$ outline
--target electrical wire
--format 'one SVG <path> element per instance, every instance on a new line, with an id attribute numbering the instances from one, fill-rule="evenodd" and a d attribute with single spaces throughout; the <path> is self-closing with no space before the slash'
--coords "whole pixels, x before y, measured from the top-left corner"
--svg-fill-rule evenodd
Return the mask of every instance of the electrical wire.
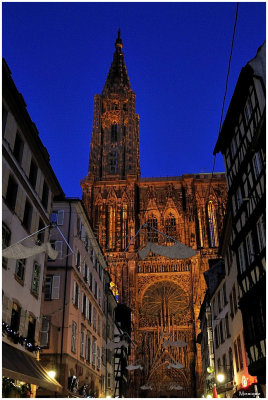
<path id="1" fill-rule="evenodd" d="M 226 81 L 225 86 L 225 90 L 224 94 L 220 120 L 219 129 L 219 135 L 221 130 L 225 104 L 227 94 L 229 77 L 231 65 L 231 61 L 233 52 L 233 49 L 235 37 L 238 14 L 239 3 L 237 1 L 236 8 L 235 21 L 234 23 L 232 39 L 230 52 L 228 66 Z M 208 189 L 208 192 L 205 201 L 206 205 L 209 199 L 212 182 L 213 177 L 215 168 L 216 158 L 216 153 L 214 156 L 213 164 L 210 181 Z M 199 266 L 201 267 L 201 263 L 203 258 L 202 248 L 200 252 Z M 197 298 L 197 294 L 196 292 L 196 297 L 194 303 L 196 303 Z M 199 269 L 199 279 L 200 277 L 200 267 Z"/>

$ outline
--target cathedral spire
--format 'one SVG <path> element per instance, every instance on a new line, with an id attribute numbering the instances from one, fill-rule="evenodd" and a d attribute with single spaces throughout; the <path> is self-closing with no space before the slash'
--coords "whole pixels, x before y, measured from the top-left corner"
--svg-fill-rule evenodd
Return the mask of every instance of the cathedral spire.
<path id="1" fill-rule="evenodd" d="M 129 90 L 130 88 L 130 84 L 122 50 L 123 44 L 121 37 L 121 32 L 119 28 L 117 38 L 115 42 L 115 50 L 112 63 L 109 72 L 104 86 L 103 93 L 116 93 Z"/>

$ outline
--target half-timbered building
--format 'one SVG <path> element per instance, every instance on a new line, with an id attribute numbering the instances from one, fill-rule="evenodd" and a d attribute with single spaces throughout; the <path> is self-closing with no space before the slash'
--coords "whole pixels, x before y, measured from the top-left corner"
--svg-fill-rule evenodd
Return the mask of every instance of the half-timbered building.
<path id="1" fill-rule="evenodd" d="M 228 198 L 230 206 L 231 220 L 231 235 L 225 230 L 225 235 L 229 235 L 229 244 L 224 246 L 224 255 L 230 270 L 233 258 L 237 264 L 239 289 L 239 307 L 242 314 L 249 375 L 256 376 L 261 384 L 265 384 L 265 339 L 266 335 L 265 328 L 265 253 L 266 249 L 265 236 L 265 130 L 266 118 L 266 102 L 265 98 L 266 86 L 265 76 L 266 72 L 265 55 L 265 42 L 258 50 L 257 55 L 242 68 L 226 117 L 215 148 L 213 153 L 222 152 L 225 162 L 228 187 Z"/>

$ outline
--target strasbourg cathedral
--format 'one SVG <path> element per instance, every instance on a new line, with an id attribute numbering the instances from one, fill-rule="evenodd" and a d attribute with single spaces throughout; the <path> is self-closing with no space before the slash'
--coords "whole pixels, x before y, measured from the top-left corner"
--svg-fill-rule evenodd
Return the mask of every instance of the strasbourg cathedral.
<path id="1" fill-rule="evenodd" d="M 195 397 L 199 394 L 201 370 L 201 353 L 196 341 L 199 330 L 198 316 L 206 288 L 203 273 L 217 257 L 220 233 L 222 228 L 226 205 L 227 193 L 225 177 L 224 173 L 206 174 L 186 174 L 181 176 L 160 178 L 141 178 L 140 173 L 139 146 L 139 117 L 135 110 L 135 94 L 131 88 L 122 50 L 123 46 L 119 30 L 115 45 L 114 57 L 102 93 L 95 95 L 93 125 L 90 149 L 90 157 L 88 174 L 81 182 L 83 193 L 83 201 L 99 242 L 107 259 L 109 271 L 119 301 L 131 309 L 132 338 L 133 342 L 129 363 L 143 368 L 129 372 L 129 397 L 168 397 Z M 194 255 L 188 258 L 178 259 L 171 258 L 151 252 L 145 257 L 141 257 L 139 253 L 149 242 L 167 248 L 179 242 L 195 250 Z"/>

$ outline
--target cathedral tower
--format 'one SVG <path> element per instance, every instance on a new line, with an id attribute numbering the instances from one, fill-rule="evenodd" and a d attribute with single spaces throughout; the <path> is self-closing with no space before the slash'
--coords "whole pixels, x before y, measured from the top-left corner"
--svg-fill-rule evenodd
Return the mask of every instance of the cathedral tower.
<path id="1" fill-rule="evenodd" d="M 101 95 L 95 95 L 95 101 L 88 176 L 81 183 L 83 191 L 83 200 L 97 237 L 107 259 L 112 280 L 120 301 L 130 307 L 132 311 L 133 340 L 136 344 L 131 357 L 130 363 L 143 366 L 142 370 L 129 372 L 129 397 L 196 397 L 201 383 L 199 379 L 201 370 L 200 351 L 196 345 L 196 338 L 199 331 L 198 317 L 205 290 L 203 272 L 209 268 L 209 261 L 217 258 L 219 239 L 224 217 L 226 200 L 225 174 L 188 174 L 176 177 L 158 178 L 141 178 L 139 161 L 139 118 L 135 111 L 135 94 L 131 89 L 122 51 L 122 39 L 118 31 L 113 60 Z M 195 255 L 186 259 L 176 259 L 150 252 L 145 258 L 140 256 L 139 250 L 144 248 L 148 243 L 169 247 L 179 242 L 195 250 Z M 176 348 L 172 343 L 180 343 Z"/>
<path id="2" fill-rule="evenodd" d="M 119 30 L 115 45 L 115 50 L 112 63 L 101 95 L 96 95 L 94 101 L 94 119 L 90 151 L 89 174 L 97 180 L 116 180 L 125 179 L 131 176 L 136 178 L 140 177 L 139 151 L 139 118 L 135 111 L 135 94 L 131 89 L 127 71 L 122 50 L 123 46 Z"/>

